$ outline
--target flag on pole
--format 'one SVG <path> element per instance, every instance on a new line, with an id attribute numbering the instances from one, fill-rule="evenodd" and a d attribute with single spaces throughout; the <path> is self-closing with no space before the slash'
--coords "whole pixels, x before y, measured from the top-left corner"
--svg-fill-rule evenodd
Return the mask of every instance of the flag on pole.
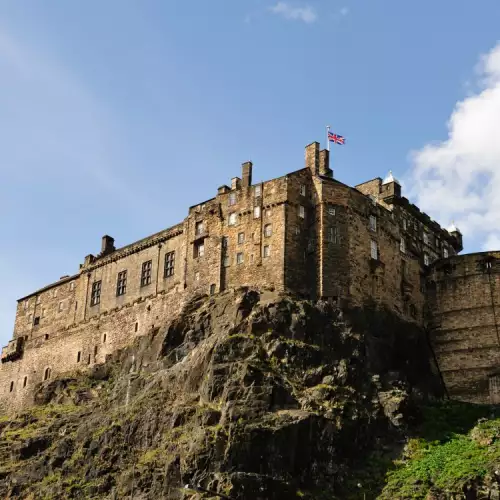
<path id="1" fill-rule="evenodd" d="M 328 131 L 328 138 L 329 142 L 332 142 L 336 144 L 343 145 L 345 144 L 345 138 L 342 136 Z"/>

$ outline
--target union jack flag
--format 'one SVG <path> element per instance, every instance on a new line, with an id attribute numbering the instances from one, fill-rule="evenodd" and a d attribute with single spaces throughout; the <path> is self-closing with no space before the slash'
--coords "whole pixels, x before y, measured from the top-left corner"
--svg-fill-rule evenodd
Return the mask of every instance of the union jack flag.
<path id="1" fill-rule="evenodd" d="M 328 140 L 336 144 L 343 145 L 345 144 L 345 138 L 342 136 L 337 134 L 331 133 L 333 132 L 328 131 Z"/>

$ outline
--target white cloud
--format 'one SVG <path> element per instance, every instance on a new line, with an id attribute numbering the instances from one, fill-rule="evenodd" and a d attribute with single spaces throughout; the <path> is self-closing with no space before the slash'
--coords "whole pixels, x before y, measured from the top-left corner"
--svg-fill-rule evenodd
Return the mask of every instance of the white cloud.
<path id="1" fill-rule="evenodd" d="M 311 6 L 307 5 L 302 7 L 295 7 L 286 2 L 278 2 L 277 4 L 270 8 L 272 12 L 285 18 L 291 20 L 299 20 L 304 22 L 308 24 L 314 23 L 317 19 L 317 15 L 315 10 Z"/>
<path id="2" fill-rule="evenodd" d="M 448 122 L 448 138 L 444 141 L 426 145 L 420 150 L 412 153 L 413 169 L 407 184 L 412 186 L 410 195 L 416 197 L 417 204 L 446 226 L 453 219 L 474 250 L 496 247 L 500 248 L 500 169 L 500 42 L 488 54 L 481 56 L 477 71 L 478 75 L 475 92 L 456 104 Z"/>

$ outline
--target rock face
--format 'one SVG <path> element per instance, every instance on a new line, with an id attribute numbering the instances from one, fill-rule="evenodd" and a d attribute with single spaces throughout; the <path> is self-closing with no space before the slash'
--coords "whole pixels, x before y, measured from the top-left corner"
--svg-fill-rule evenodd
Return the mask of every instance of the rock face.
<path id="1" fill-rule="evenodd" d="M 439 379 L 433 372 L 424 332 L 385 313 L 368 309 L 343 312 L 324 302 L 314 303 L 270 292 L 245 289 L 193 300 L 173 323 L 136 340 L 134 345 L 118 353 L 86 375 L 67 376 L 37 387 L 32 409 L 14 418 L 0 420 L 0 497 L 5 498 L 96 498 L 175 499 L 220 498 L 262 500 L 304 498 L 344 498 L 353 491 L 352 471 L 361 457 L 390 438 L 396 441 L 415 416 L 415 401 L 439 395 Z"/>

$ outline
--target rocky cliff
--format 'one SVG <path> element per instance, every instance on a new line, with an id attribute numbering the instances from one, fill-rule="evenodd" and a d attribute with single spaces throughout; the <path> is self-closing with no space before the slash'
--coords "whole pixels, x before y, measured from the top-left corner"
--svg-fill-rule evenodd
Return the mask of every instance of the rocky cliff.
<path id="1" fill-rule="evenodd" d="M 312 302 L 270 292 L 245 289 L 193 300 L 173 322 L 148 334 L 86 374 L 67 375 L 37 387 L 32 408 L 16 416 L 0 418 L 0 497 L 38 498 L 177 499 L 220 498 L 257 500 L 294 499 L 374 498 L 381 492 L 380 476 L 366 473 L 366 458 L 376 453 L 395 458 L 405 444 L 409 429 L 420 422 L 419 405 L 440 395 L 440 382 L 423 331 L 384 312 L 368 308 L 344 313 L 326 302 Z"/>

